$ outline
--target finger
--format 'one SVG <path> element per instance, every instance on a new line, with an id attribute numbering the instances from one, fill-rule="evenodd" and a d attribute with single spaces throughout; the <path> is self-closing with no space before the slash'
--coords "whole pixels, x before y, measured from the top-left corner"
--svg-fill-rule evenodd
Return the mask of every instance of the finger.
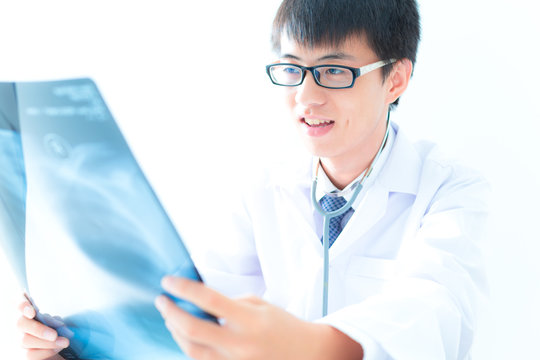
<path id="1" fill-rule="evenodd" d="M 183 278 L 171 276 L 167 276 L 163 278 L 162 283 L 163 288 L 170 293 L 178 297 L 188 301 L 196 305 L 207 312 L 217 317 L 226 318 L 235 316 L 238 306 L 235 301 L 204 285 L 203 283 Z"/>
<path id="2" fill-rule="evenodd" d="M 22 347 L 26 349 L 61 349 L 69 347 L 69 340 L 63 337 L 59 337 L 54 341 L 48 341 L 34 336 L 27 333 L 23 335 Z"/>
<path id="3" fill-rule="evenodd" d="M 27 359 L 30 360 L 39 360 L 46 359 L 50 360 L 63 359 L 60 357 L 55 357 L 61 349 L 49 350 L 36 349 L 32 349 L 27 351 Z"/>
<path id="4" fill-rule="evenodd" d="M 49 341 L 56 341 L 57 337 L 57 332 L 53 329 L 35 320 L 24 317 L 20 317 L 17 323 L 18 329 L 23 332 L 34 336 L 41 339 Z"/>
<path id="5" fill-rule="evenodd" d="M 258 306 L 259 305 L 264 305 L 265 303 L 265 301 L 258 297 L 253 295 L 247 295 L 249 296 L 245 296 L 237 298 L 238 301 L 242 303 Z"/>
<path id="6" fill-rule="evenodd" d="M 31 304 L 26 300 L 22 302 L 21 302 L 18 307 L 20 311 L 23 315 L 24 316 L 29 319 L 33 319 L 34 318 L 36 314 L 35 310 Z"/>
<path id="7" fill-rule="evenodd" d="M 210 347 L 187 340 L 179 336 L 174 336 L 173 334 L 174 339 L 182 350 L 188 357 L 199 360 L 212 359 L 212 360 L 224 358 L 221 353 L 214 349 Z"/>
<path id="8" fill-rule="evenodd" d="M 178 335 L 191 341 L 206 345 L 220 346 L 228 341 L 228 337 L 227 332 L 223 331 L 219 325 L 209 321 L 201 319 L 186 312 L 165 296 L 159 296 L 155 302 L 156 307 L 162 315 L 166 323 L 167 327 L 174 336 Z"/>

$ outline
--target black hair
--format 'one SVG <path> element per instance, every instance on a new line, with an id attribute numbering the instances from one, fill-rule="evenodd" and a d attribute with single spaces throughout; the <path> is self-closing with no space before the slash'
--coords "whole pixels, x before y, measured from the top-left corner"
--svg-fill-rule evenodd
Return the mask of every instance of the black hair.
<path id="1" fill-rule="evenodd" d="M 415 65 L 418 45 L 420 38 L 420 18 L 416 0 L 284 0 L 278 10 L 273 23 L 272 38 L 272 49 L 279 54 L 281 37 L 284 32 L 292 39 L 307 47 L 335 45 L 340 45 L 352 35 L 365 35 L 370 47 L 381 60 L 407 58 Z M 382 68 L 383 80 L 387 77 L 391 70 L 393 65 L 388 65 Z M 393 105 L 397 105 L 398 99 Z"/>

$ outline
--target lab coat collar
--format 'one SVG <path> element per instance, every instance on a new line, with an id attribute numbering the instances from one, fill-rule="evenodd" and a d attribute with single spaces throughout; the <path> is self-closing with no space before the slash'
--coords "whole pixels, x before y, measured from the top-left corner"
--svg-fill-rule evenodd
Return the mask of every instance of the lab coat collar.
<path id="1" fill-rule="evenodd" d="M 356 210 L 338 238 L 330 249 L 330 261 L 347 252 L 351 244 L 356 241 L 375 224 L 385 214 L 389 193 L 394 192 L 400 192 L 416 195 L 418 188 L 422 163 L 417 151 L 396 124 L 390 123 L 396 135 L 388 157 L 375 177 L 371 177 L 362 194 L 356 201 L 354 206 Z M 296 207 L 301 206 L 311 207 L 311 211 L 302 211 L 300 216 L 304 218 L 305 230 L 313 233 L 312 239 L 313 246 L 322 254 L 322 249 L 319 238 L 316 233 L 317 224 L 314 220 L 315 209 L 310 198 L 313 170 L 312 161 L 302 161 L 293 161 L 282 167 L 272 175 L 272 185 L 279 187 L 290 196 Z"/>
<path id="2" fill-rule="evenodd" d="M 416 195 L 418 191 L 419 186 L 422 162 L 417 150 L 409 140 L 397 124 L 391 123 L 396 133 L 394 145 L 383 168 L 382 168 L 375 181 L 390 192 L 395 192 L 406 193 Z"/>
<path id="3" fill-rule="evenodd" d="M 379 172 L 383 167 L 393 147 L 396 135 L 396 130 L 391 127 L 389 130 L 388 137 L 385 145 L 380 155 L 374 164 L 370 175 L 364 180 L 363 185 L 364 189 L 361 194 L 372 184 L 377 177 Z M 316 192 L 316 198 L 318 202 L 325 194 L 339 190 L 330 180 L 321 165 L 319 170 L 317 191 Z M 362 179 L 366 170 L 364 170 L 357 178 L 352 181 L 343 189 L 344 197 L 347 201 L 352 197 L 353 193 L 350 189 L 356 182 Z M 313 158 L 312 173 L 312 178 L 315 178 L 319 158 L 315 157 Z M 353 205 L 353 209 L 355 209 L 362 195 Z"/>
<path id="4" fill-rule="evenodd" d="M 330 262 L 334 261 L 349 250 L 350 246 L 374 226 L 384 215 L 387 209 L 389 194 L 393 192 L 409 193 L 415 195 L 417 194 L 422 163 L 417 151 L 396 124 L 392 124 L 396 136 L 388 157 L 374 178 L 371 178 L 372 184 L 366 184 L 365 191 L 355 204 L 355 212 L 333 245 L 330 249 Z"/>
<path id="5" fill-rule="evenodd" d="M 381 164 L 381 168 L 375 169 L 371 176 L 366 180 L 366 188 L 375 183 L 390 192 L 397 192 L 413 194 L 417 194 L 420 177 L 422 162 L 417 150 L 409 140 L 397 124 L 391 122 L 391 126 L 395 133 L 395 137 L 389 153 Z M 270 175 L 272 185 L 280 187 L 290 188 L 294 187 L 307 188 L 311 188 L 314 171 L 314 166 L 316 163 L 312 158 L 308 162 L 304 156 L 301 157 L 294 157 L 288 161 L 282 162 L 276 167 L 274 167 Z"/>

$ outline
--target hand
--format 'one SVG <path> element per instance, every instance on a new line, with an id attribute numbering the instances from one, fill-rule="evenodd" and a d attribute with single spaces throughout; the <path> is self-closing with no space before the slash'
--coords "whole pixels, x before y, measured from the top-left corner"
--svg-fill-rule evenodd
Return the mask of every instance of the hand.
<path id="1" fill-rule="evenodd" d="M 45 325 L 34 319 L 36 315 L 35 308 L 26 300 L 19 305 L 19 309 L 22 314 L 17 323 L 19 330 L 23 332 L 22 347 L 27 349 L 27 359 L 32 360 L 39 360 L 43 359 L 56 360 L 64 359 L 57 353 L 69 345 L 69 340 L 63 337 L 59 337 L 56 330 Z"/>
<path id="2" fill-rule="evenodd" d="M 174 295 L 190 302 L 221 319 L 220 325 L 195 317 L 181 309 L 165 296 L 161 296 L 156 299 L 156 306 L 164 318 L 167 327 L 178 344 L 187 355 L 195 359 L 285 359 L 362 359 L 363 355 L 362 346 L 331 326 L 311 323 L 301 320 L 281 309 L 255 297 L 249 297 L 233 300 L 207 287 L 202 283 L 176 277 L 165 277 L 162 282 L 164 289 Z"/>

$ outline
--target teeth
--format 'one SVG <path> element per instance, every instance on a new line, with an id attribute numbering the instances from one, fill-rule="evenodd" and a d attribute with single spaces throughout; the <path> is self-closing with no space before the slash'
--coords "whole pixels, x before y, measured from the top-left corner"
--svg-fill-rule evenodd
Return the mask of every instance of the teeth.
<path id="1" fill-rule="evenodd" d="M 332 122 L 329 120 L 312 119 L 308 119 L 306 118 L 304 119 L 307 124 L 311 126 L 323 124 L 328 124 Z"/>

